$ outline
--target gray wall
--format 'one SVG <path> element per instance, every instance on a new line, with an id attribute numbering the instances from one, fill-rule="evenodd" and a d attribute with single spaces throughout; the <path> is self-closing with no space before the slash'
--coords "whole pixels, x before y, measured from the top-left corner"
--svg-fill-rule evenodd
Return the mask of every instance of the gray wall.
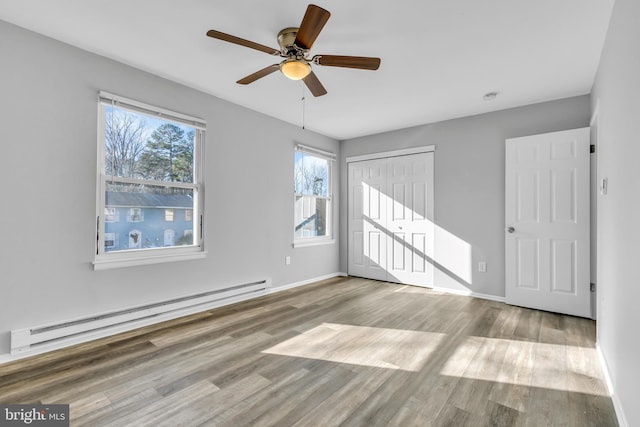
<path id="1" fill-rule="evenodd" d="M 504 296 L 504 164 L 505 139 L 510 138 L 589 126 L 590 100 L 588 95 L 576 97 L 452 120 L 344 141 L 341 144 L 341 219 L 340 239 L 341 255 L 341 271 L 347 271 L 347 178 L 345 157 L 426 145 L 435 145 L 435 187 L 436 259 L 435 284 L 440 287 L 500 297 Z M 452 242 L 459 246 L 471 245 L 472 260 L 454 260 L 456 256 L 442 249 Z M 463 262 L 467 270 L 471 269 L 471 279 L 458 268 L 445 268 Z M 478 272 L 478 261 L 487 262 L 487 273 Z"/>
<path id="2" fill-rule="evenodd" d="M 598 341 L 607 363 L 615 391 L 614 400 L 618 405 L 617 409 L 625 414 L 629 426 L 640 426 L 640 407 L 638 403 L 638 386 L 640 379 L 640 335 L 637 330 L 640 323 L 640 311 L 637 306 L 640 299 L 640 271 L 638 267 L 640 235 L 638 220 L 640 216 L 640 146 L 637 126 L 640 117 L 640 4 L 637 0 L 616 0 L 592 95 L 593 109 L 598 108 L 598 179 L 608 178 L 608 195 L 598 196 Z"/>
<path id="3" fill-rule="evenodd" d="M 274 286 L 290 284 L 337 272 L 339 268 L 338 244 L 293 249 L 293 147 L 296 142 L 338 152 L 338 142 L 113 61 L 55 41 L 0 21 L 0 104 L 2 159 L 0 177 L 3 183 L 0 224 L 0 355 L 9 352 L 9 330 L 145 303 L 270 277 Z M 209 253 L 208 259 L 96 272 L 92 270 L 95 235 L 95 221 L 97 126 L 97 94 L 100 89 L 154 105 L 205 119 L 208 124 L 206 140 L 206 242 Z M 284 266 L 285 255 L 292 256 L 292 265 Z"/>

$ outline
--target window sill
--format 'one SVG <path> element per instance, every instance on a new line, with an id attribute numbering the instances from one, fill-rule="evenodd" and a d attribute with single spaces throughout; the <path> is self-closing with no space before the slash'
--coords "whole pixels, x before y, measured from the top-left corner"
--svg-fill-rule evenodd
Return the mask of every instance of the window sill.
<path id="1" fill-rule="evenodd" d="M 155 254 L 151 255 L 149 254 L 142 256 L 131 256 L 124 258 L 117 258 L 105 257 L 94 260 L 93 267 L 95 271 L 129 267 L 164 263 L 182 261 L 202 259 L 206 258 L 208 252 L 204 251 L 198 251 L 196 252 Z"/>
<path id="2" fill-rule="evenodd" d="M 323 240 L 301 241 L 296 241 L 292 244 L 293 248 L 305 247 L 318 246 L 324 245 L 335 244 L 336 243 L 336 239 L 321 239 Z"/>

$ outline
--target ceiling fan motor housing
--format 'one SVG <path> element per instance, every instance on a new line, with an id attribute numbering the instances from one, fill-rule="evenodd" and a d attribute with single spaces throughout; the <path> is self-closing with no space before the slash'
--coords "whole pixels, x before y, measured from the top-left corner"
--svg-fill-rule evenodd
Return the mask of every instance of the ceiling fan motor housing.
<path id="1" fill-rule="evenodd" d="M 282 52 L 285 53 L 294 48 L 293 47 L 299 27 L 289 27 L 282 30 L 278 33 L 277 40 Z"/>

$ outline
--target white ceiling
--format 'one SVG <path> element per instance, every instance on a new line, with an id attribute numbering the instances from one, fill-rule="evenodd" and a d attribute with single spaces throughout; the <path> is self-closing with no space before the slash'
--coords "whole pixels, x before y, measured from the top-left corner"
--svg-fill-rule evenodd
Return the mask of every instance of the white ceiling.
<path id="1" fill-rule="evenodd" d="M 326 96 L 315 98 L 306 92 L 305 127 L 340 140 L 459 117 L 555 99 L 590 93 L 614 0 L 318 0 L 317 4 L 333 14 L 312 48 L 311 54 L 337 54 L 380 57 L 382 61 L 379 71 L 370 71 L 314 66 L 315 73 L 329 92 Z M 303 83 L 289 80 L 277 72 L 247 86 L 236 85 L 237 80 L 279 60 L 265 53 L 206 37 L 206 30 L 214 29 L 277 48 L 276 35 L 282 28 L 299 25 L 308 2 L 289 0 L 241 0 L 225 1 L 203 0 L 112 0 L 108 1 L 86 0 L 0 0 L 0 19 L 198 89 L 221 98 L 297 125 L 302 125 Z M 500 94 L 494 102 L 483 101 L 482 95 L 493 90 Z"/>

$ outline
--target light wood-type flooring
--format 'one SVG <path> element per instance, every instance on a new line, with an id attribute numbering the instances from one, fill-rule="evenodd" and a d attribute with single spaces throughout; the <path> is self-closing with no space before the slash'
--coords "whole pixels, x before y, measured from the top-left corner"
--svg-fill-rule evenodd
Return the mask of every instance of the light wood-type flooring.
<path id="1" fill-rule="evenodd" d="M 428 289 L 355 278 L 335 278 L 112 337 L 0 366 L 0 403 L 70 403 L 71 426 L 314 426 L 617 426 L 613 405 L 607 393 L 594 345 L 595 323 L 590 320 L 515 307 L 496 302 L 436 292 Z"/>

